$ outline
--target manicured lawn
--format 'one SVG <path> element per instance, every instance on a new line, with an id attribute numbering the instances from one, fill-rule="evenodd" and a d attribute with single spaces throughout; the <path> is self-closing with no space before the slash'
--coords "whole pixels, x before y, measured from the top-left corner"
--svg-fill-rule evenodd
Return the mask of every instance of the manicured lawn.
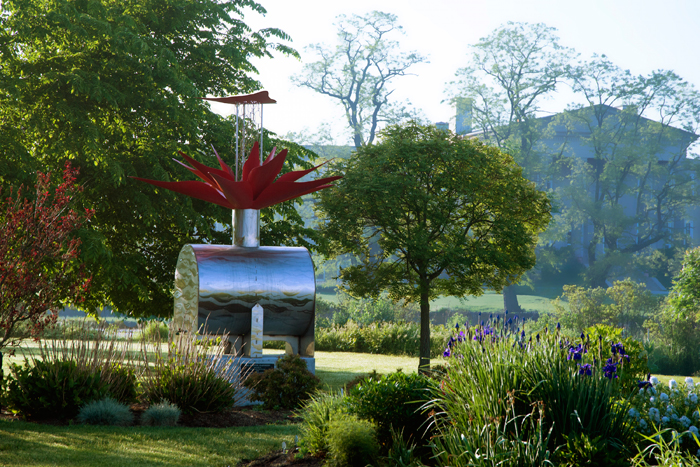
<path id="1" fill-rule="evenodd" d="M 127 428 L 82 426 L 59 427 L 21 422 L 0 422 L 0 466 L 127 466 L 131 467 L 164 466 L 233 466 L 243 459 L 251 459 L 275 449 L 279 449 L 284 440 L 288 446 L 294 446 L 294 436 L 299 434 L 297 425 L 275 425 L 221 429 L 207 428 L 158 428 L 136 427 Z"/>
<path id="2" fill-rule="evenodd" d="M 490 293 L 486 293 L 478 297 L 470 297 L 465 299 L 461 299 L 454 297 L 442 297 L 431 302 L 431 310 L 437 311 L 442 308 L 465 309 L 476 312 L 489 313 L 497 313 L 503 311 L 503 298 L 501 294 Z M 551 303 L 551 299 L 543 296 L 527 295 L 518 295 L 519 304 L 524 309 L 528 311 L 552 311 Z M 334 294 L 325 294 L 317 293 L 317 297 L 333 303 L 338 303 L 338 297 Z"/>

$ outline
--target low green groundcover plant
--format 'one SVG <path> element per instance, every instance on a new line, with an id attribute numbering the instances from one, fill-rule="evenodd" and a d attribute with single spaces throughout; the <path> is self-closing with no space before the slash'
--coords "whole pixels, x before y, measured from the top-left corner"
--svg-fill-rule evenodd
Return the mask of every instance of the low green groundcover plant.
<path id="1" fill-rule="evenodd" d="M 325 456 L 329 450 L 328 441 L 328 430 L 331 422 L 340 421 L 344 420 L 348 415 L 348 405 L 345 397 L 338 394 L 321 393 L 314 394 L 311 398 L 304 402 L 299 413 L 302 420 L 300 427 L 301 433 L 301 448 L 302 452 L 321 457 Z"/>
<path id="2" fill-rule="evenodd" d="M 327 435 L 328 439 L 328 464 L 332 467 L 358 467 L 370 465 L 377 459 L 379 452 L 379 445 L 376 438 L 376 428 L 371 422 L 359 419 L 353 415 L 347 415 L 344 420 L 336 420 L 329 423 Z"/>
<path id="3" fill-rule="evenodd" d="M 303 402 L 311 397 L 320 387 L 320 380 L 308 370 L 306 362 L 299 355 L 287 355 L 278 359 L 276 363 L 276 368 L 267 370 L 262 373 L 251 374 L 244 382 L 244 386 L 252 391 L 250 401 L 262 401 L 264 409 L 273 410 L 285 409 L 289 410 L 297 408 Z"/>

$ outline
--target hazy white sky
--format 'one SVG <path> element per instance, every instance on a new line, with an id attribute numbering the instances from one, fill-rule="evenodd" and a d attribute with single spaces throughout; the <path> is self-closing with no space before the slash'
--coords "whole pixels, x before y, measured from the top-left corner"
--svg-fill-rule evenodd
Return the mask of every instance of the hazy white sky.
<path id="1" fill-rule="evenodd" d="M 305 52 L 304 47 L 312 43 L 336 44 L 336 29 L 333 24 L 337 15 L 364 14 L 373 10 L 396 14 L 405 34 L 399 38 L 403 52 L 415 50 L 429 57 L 429 63 L 416 65 L 412 70 L 415 76 L 400 77 L 393 83 L 396 99 L 409 99 L 431 121 L 448 121 L 455 114 L 449 105 L 441 102 L 445 97 L 446 84 L 454 78 L 455 71 L 467 64 L 469 47 L 507 21 L 541 23 L 557 28 L 563 45 L 573 48 L 586 58 L 595 53 L 607 55 L 612 62 L 634 74 L 645 74 L 658 69 L 671 69 L 700 89 L 700 59 L 697 54 L 700 43 L 700 0 L 588 0 L 584 2 L 564 0 L 356 0 L 341 2 L 330 0 L 258 0 L 268 11 L 266 16 L 248 13 L 244 19 L 252 28 L 279 27 L 293 38 L 292 46 L 301 53 L 302 61 L 281 56 L 254 62 L 260 73 L 258 78 L 278 103 L 265 107 L 265 126 L 281 135 L 289 131 L 312 130 L 325 121 L 340 130 L 345 126 L 341 107 L 330 98 L 293 85 L 289 78 L 301 72 L 304 61 L 312 61 L 313 56 Z M 550 102 L 552 112 L 560 110 L 566 102 Z M 221 105 L 213 110 L 225 112 L 234 108 Z"/>

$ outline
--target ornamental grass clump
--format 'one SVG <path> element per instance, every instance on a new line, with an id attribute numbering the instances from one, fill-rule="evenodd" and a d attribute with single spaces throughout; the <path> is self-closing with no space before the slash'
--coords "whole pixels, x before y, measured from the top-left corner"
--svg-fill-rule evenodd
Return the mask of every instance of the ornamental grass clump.
<path id="1" fill-rule="evenodd" d="M 324 457 L 329 450 L 328 441 L 328 429 L 331 422 L 344 420 L 348 414 L 347 400 L 344 396 L 325 393 L 318 393 L 303 403 L 302 407 L 298 414 L 302 420 L 300 427 L 301 435 L 301 448 L 303 452 L 307 452 L 315 456 Z"/>
<path id="2" fill-rule="evenodd" d="M 251 370 L 241 365 L 240 358 L 224 355 L 225 349 L 224 345 L 228 340 L 228 335 L 217 341 L 207 340 L 198 344 L 197 334 L 184 332 L 179 334 L 171 333 L 173 339 L 167 343 L 167 350 L 163 352 L 162 345 L 158 339 L 153 343 L 142 337 L 142 355 L 144 362 L 144 377 L 141 385 L 144 399 L 150 404 L 156 404 L 167 401 L 177 405 L 185 414 L 197 412 L 221 412 L 242 401 L 245 396 L 241 387 Z"/>
<path id="3" fill-rule="evenodd" d="M 182 411 L 177 406 L 166 401 L 162 401 L 162 402 L 152 405 L 141 415 L 141 424 L 145 426 L 176 426 Z"/>
<path id="4" fill-rule="evenodd" d="M 425 407 L 433 411 L 438 434 L 434 439 L 434 453 L 443 465 L 544 465 L 551 462 L 557 465 L 582 465 L 590 458 L 604 458 L 608 466 L 625 461 L 631 456 L 626 446 L 630 446 L 635 433 L 626 418 L 627 404 L 618 377 L 628 359 L 624 346 L 612 345 L 609 355 L 601 340 L 583 335 L 572 341 L 555 331 L 527 332 L 523 321 L 506 313 L 503 318 L 497 315 L 474 326 L 456 330 L 445 351 L 445 356 L 450 357 L 446 375 L 439 388 L 433 391 L 433 401 Z"/>
<path id="5" fill-rule="evenodd" d="M 59 338 L 40 341 L 38 354 L 25 355 L 23 366 L 11 363 L 4 403 L 14 412 L 28 418 L 51 418 L 70 419 L 76 416 L 81 406 L 109 395 L 121 402 L 131 402 L 136 392 L 136 375 L 127 342 L 117 341 L 116 334 L 108 332 L 103 328 L 94 329 L 82 320 L 83 335 L 74 328 Z"/>
<path id="6" fill-rule="evenodd" d="M 76 418 L 79 423 L 95 425 L 129 426 L 133 424 L 134 416 L 126 404 L 122 404 L 111 398 L 107 397 L 100 400 L 91 402 L 81 407 L 77 417 Z"/>

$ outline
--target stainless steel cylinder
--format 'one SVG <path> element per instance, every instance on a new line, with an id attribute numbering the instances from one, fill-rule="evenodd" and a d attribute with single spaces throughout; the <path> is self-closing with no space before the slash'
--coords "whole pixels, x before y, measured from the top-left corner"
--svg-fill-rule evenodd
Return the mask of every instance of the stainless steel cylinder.
<path id="1" fill-rule="evenodd" d="M 308 336 L 313 343 L 313 334 L 315 307 L 315 279 L 313 262 L 307 249 L 302 247 L 266 247 L 252 248 L 233 245 L 185 245 L 181 251 L 176 270 L 175 289 L 175 325 L 184 330 L 191 330 L 206 324 L 209 334 L 249 335 L 251 331 L 251 310 L 258 303 L 264 308 L 263 334 L 267 336 Z"/>
<path id="2" fill-rule="evenodd" d="M 235 209 L 232 214 L 233 230 L 233 244 L 241 247 L 252 248 L 260 246 L 260 211 L 252 209 Z"/>

